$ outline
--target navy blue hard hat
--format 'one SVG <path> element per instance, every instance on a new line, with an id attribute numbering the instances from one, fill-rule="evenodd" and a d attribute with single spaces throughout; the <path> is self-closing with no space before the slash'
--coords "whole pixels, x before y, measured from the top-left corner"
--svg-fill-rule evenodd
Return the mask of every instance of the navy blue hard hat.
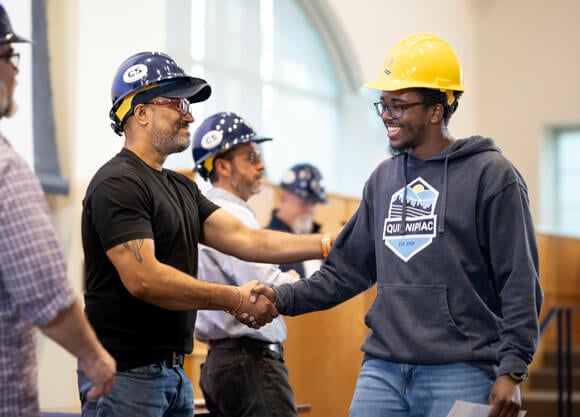
<path id="1" fill-rule="evenodd" d="M 28 42 L 30 41 L 14 33 L 9 17 L 5 9 L 3 4 L 0 4 L 0 44 L 13 43 L 21 43 Z"/>
<path id="2" fill-rule="evenodd" d="M 328 202 L 322 180 L 322 176 L 320 172 L 314 165 L 307 163 L 300 163 L 293 166 L 286 171 L 283 176 L 280 185 L 281 188 L 294 194 L 306 201 L 316 203 L 326 203 Z"/>
<path id="3" fill-rule="evenodd" d="M 196 171 L 200 173 L 204 179 L 208 179 L 210 174 L 213 169 L 213 162 L 216 156 L 242 144 L 252 141 L 258 143 L 272 140 L 272 138 L 257 135 L 253 128 L 244 118 L 233 112 L 221 112 L 210 116 L 204 120 L 194 133 L 192 152 Z"/>
<path id="4" fill-rule="evenodd" d="M 200 102 L 208 99 L 211 94 L 211 88 L 205 80 L 188 76 L 176 63 L 173 59 L 166 54 L 159 52 L 142 52 L 134 55 L 125 60 L 119 67 L 113 81 L 111 92 L 112 107 L 109 114 L 112 121 L 111 127 L 117 134 L 121 135 L 123 124 L 132 113 L 135 106 L 161 96 L 171 98 L 187 98 L 190 103 Z"/>

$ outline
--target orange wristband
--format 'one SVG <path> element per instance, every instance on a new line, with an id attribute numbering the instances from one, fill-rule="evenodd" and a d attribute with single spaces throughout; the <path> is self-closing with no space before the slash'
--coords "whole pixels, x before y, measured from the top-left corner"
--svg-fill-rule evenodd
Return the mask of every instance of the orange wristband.
<path id="1" fill-rule="evenodd" d="M 332 245 L 330 234 L 324 234 L 321 241 L 322 245 L 322 253 L 324 260 L 328 255 L 331 249 Z"/>

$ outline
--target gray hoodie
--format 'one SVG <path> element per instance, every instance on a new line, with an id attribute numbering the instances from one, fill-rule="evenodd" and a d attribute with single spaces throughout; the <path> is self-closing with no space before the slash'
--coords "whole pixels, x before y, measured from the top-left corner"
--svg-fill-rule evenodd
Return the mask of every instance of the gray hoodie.
<path id="1" fill-rule="evenodd" d="M 537 346 L 539 335 L 538 317 L 543 299 L 538 277 L 538 255 L 533 224 L 529 209 L 526 184 L 521 176 L 489 138 L 473 137 L 456 141 L 442 152 L 422 161 L 406 153 L 384 160 L 366 181 L 360 206 L 341 232 L 322 268 L 309 279 L 276 288 L 276 305 L 281 314 L 294 315 L 330 308 L 377 284 L 377 297 L 364 319 L 370 331 L 362 348 L 366 355 L 400 363 L 419 364 L 471 363 L 495 375 L 526 371 Z"/>

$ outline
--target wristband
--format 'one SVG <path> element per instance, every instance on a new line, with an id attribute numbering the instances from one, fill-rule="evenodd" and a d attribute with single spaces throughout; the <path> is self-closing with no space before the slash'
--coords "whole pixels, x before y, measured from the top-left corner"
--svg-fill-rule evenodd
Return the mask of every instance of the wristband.
<path id="1" fill-rule="evenodd" d="M 321 241 L 322 247 L 322 255 L 324 259 L 327 258 L 328 255 L 332 247 L 332 244 L 330 234 L 324 234 Z"/>

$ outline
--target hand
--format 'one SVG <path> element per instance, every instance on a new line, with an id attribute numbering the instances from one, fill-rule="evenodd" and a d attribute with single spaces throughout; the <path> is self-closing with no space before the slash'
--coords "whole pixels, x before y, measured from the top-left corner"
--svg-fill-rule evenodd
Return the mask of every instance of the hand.
<path id="1" fill-rule="evenodd" d="M 490 412 L 489 417 L 517 417 L 518 414 L 521 408 L 521 395 L 518 383 L 512 379 L 509 375 L 501 375 L 496 380 L 492 387 L 489 399 L 489 403 L 492 407 Z"/>
<path id="2" fill-rule="evenodd" d="M 260 295 L 261 295 L 267 298 L 273 303 L 275 303 L 275 293 L 274 291 L 271 287 L 261 284 L 255 286 L 251 289 L 250 302 L 255 303 L 258 299 Z"/>
<path id="3" fill-rule="evenodd" d="M 270 322 L 278 316 L 278 312 L 273 302 L 265 297 L 263 297 L 257 302 L 252 295 L 251 292 L 254 287 L 262 285 L 257 280 L 253 280 L 239 287 L 244 301 L 235 316 L 239 321 L 253 328 L 257 329 Z"/>
<path id="4" fill-rule="evenodd" d="M 93 385 L 87 393 L 87 398 L 91 399 L 95 399 L 106 394 L 113 389 L 115 381 L 116 365 L 115 361 L 104 348 L 101 347 L 93 356 L 81 359 L 79 359 L 79 365 L 81 369 Z"/>
<path id="5" fill-rule="evenodd" d="M 285 272 L 287 273 L 298 279 L 300 279 L 301 278 L 298 272 L 294 269 L 289 269 L 289 270 Z"/>

